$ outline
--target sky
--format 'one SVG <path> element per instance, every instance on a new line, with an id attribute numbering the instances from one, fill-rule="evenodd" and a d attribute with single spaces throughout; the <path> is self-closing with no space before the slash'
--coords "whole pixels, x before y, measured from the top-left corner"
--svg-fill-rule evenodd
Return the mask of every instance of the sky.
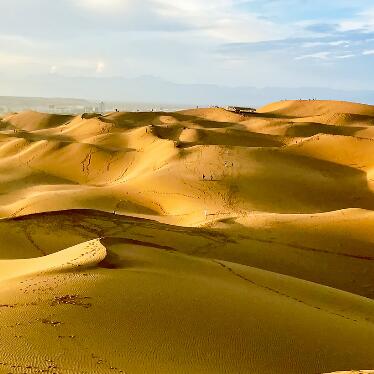
<path id="1" fill-rule="evenodd" d="M 127 77 L 152 76 L 178 83 L 202 83 L 235 86 L 273 87 L 325 87 L 349 90 L 373 89 L 374 85 L 374 0 L 136 0 L 0 0 L 0 76 L 46 76 L 56 75 L 70 77 Z"/>

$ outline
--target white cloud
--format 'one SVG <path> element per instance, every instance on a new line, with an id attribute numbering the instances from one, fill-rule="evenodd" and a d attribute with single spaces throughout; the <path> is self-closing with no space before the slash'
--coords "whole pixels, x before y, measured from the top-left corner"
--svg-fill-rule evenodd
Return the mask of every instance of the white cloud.
<path id="1" fill-rule="evenodd" d="M 36 44 L 36 42 L 29 39 L 24 36 L 20 35 L 6 35 L 2 34 L 4 35 L 0 35 L 0 42 L 16 44 L 22 45 L 24 47 L 34 47 Z"/>
<path id="2" fill-rule="evenodd" d="M 96 63 L 90 58 L 68 57 L 60 56 L 62 57 L 50 56 L 46 55 L 46 54 L 38 56 L 25 54 L 20 52 L 16 53 L 9 52 L 0 52 L 0 66 L 3 72 L 8 71 L 30 71 L 43 73 L 48 72 L 51 74 L 55 74 L 58 72 L 62 74 L 69 72 L 73 74 L 77 73 L 78 74 L 87 75 L 92 74 L 93 68 L 96 73 L 102 73 L 105 69 L 105 63 L 100 61 Z"/>
<path id="3" fill-rule="evenodd" d="M 280 84 L 285 81 L 285 75 L 299 77 L 293 81 L 302 84 L 310 79 L 310 66 L 315 70 L 315 77 L 326 72 L 321 67 L 340 63 L 340 68 L 328 75 L 326 80 L 347 81 L 347 85 L 372 85 L 373 78 L 359 79 L 363 71 L 370 71 L 371 58 L 363 56 L 373 55 L 373 34 L 368 32 L 374 25 L 374 11 L 369 9 L 371 0 L 363 0 L 369 5 L 353 6 L 351 14 L 330 11 L 335 8 L 339 10 L 342 1 L 349 5 L 349 0 L 333 0 L 325 4 L 328 10 L 323 18 L 319 17 L 322 0 L 299 2 L 295 0 L 63 0 L 37 0 L 43 7 L 43 13 L 28 0 L 12 0 L 12 2 L 0 1 L 1 14 L 7 14 L 0 24 L 0 59 L 1 73 L 17 73 L 41 74 L 58 72 L 61 76 L 137 76 L 145 74 L 158 76 L 175 81 L 216 83 L 223 82 L 235 85 L 250 84 Z M 294 60 L 304 60 L 303 64 Z"/>
<path id="4" fill-rule="evenodd" d="M 341 21 L 340 24 L 340 30 L 343 31 L 353 31 L 357 30 L 374 31 L 374 8 L 372 8 L 361 12 L 356 16 L 351 19 Z"/>
<path id="5" fill-rule="evenodd" d="M 96 73 L 102 73 L 104 71 L 105 67 L 105 63 L 101 61 L 99 61 L 98 63 L 97 61 L 96 68 Z"/>
<path id="6" fill-rule="evenodd" d="M 90 11 L 108 13 L 115 13 L 122 10 L 126 9 L 130 3 L 130 0 L 71 0 L 73 4 Z"/>
<path id="7" fill-rule="evenodd" d="M 154 11 L 159 15 L 179 21 L 188 25 L 193 29 L 198 30 L 202 35 L 226 42 L 254 42 L 281 38 L 289 35 L 289 31 L 287 27 L 274 24 L 268 20 L 258 18 L 255 14 L 244 10 L 239 10 L 236 6 L 245 2 L 240 0 L 207 0 L 203 1 L 199 0 L 153 0 L 154 6 Z"/>
<path id="8" fill-rule="evenodd" d="M 307 48 L 311 48 L 325 46 L 329 46 L 336 47 L 340 46 L 345 47 L 349 47 L 351 43 L 350 41 L 344 40 L 337 40 L 339 41 L 324 42 L 320 41 L 314 42 L 307 42 L 302 44 L 302 47 Z"/>
<path id="9" fill-rule="evenodd" d="M 312 59 L 323 60 L 328 60 L 329 58 L 331 53 L 329 52 L 318 52 L 316 53 L 304 55 L 299 56 L 294 59 L 296 60 Z"/>
<path id="10" fill-rule="evenodd" d="M 366 55 L 374 55 L 374 50 L 366 50 L 361 54 Z"/>
<path id="11" fill-rule="evenodd" d="M 342 59 L 346 59 L 356 57 L 356 55 L 352 53 L 340 54 L 342 55 L 336 54 L 331 54 L 333 53 L 326 51 L 322 51 L 324 52 L 319 52 L 311 54 L 303 55 L 296 57 L 295 60 L 300 60 L 311 59 L 322 60 L 327 61 L 325 60 Z"/>
<path id="12" fill-rule="evenodd" d="M 341 55 L 335 56 L 335 58 L 340 59 L 347 59 L 352 58 L 356 56 L 355 54 L 344 54 L 346 55 Z"/>
<path id="13" fill-rule="evenodd" d="M 37 58 L 34 57 L 21 54 L 15 54 L 11 53 L 1 52 L 0 55 L 0 66 L 6 66 L 23 65 L 37 63 L 41 62 L 41 60 Z"/>
<path id="14" fill-rule="evenodd" d="M 57 71 L 57 66 L 56 65 L 52 65 L 50 68 L 50 74 L 55 74 Z"/>
<path id="15" fill-rule="evenodd" d="M 347 46 L 351 43 L 349 41 L 343 40 L 338 40 L 340 41 L 336 41 L 328 43 L 329 45 L 334 46 Z"/>

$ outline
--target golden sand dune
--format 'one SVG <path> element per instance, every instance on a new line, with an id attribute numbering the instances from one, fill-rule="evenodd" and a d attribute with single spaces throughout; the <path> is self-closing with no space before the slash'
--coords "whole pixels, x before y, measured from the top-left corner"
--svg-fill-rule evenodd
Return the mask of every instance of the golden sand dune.
<path id="1" fill-rule="evenodd" d="M 96 265 L 105 259 L 107 254 L 104 246 L 97 240 L 93 240 L 75 246 L 71 248 L 65 249 L 49 255 L 37 258 L 14 260 L 0 260 L 0 281 L 27 276 L 45 274 L 61 271 L 67 271 L 81 267 L 87 267 Z"/>
<path id="2" fill-rule="evenodd" d="M 295 101 L 283 101 L 270 104 L 257 111 L 260 113 L 283 115 L 289 117 L 296 117 L 317 116 L 329 114 L 334 114 L 345 113 L 353 115 L 359 115 L 374 116 L 374 106 L 369 105 L 339 101 L 327 101 L 315 100 L 309 101 L 297 100 Z"/>
<path id="3" fill-rule="evenodd" d="M 2 120 L 6 122 L 8 126 L 14 129 L 29 131 L 48 128 L 52 128 L 57 127 L 71 120 L 72 116 L 63 115 L 45 114 L 40 113 L 32 111 L 25 112 L 12 114 L 5 116 Z"/>
<path id="4" fill-rule="evenodd" d="M 0 305 L 1 326 L 0 373 L 323 373 L 374 367 L 374 137 L 374 107 L 342 102 L 295 101 L 271 104 L 250 115 L 242 116 L 219 108 L 190 110 L 172 113 L 115 113 L 72 117 L 28 112 L 6 116 L 0 122 Z"/>

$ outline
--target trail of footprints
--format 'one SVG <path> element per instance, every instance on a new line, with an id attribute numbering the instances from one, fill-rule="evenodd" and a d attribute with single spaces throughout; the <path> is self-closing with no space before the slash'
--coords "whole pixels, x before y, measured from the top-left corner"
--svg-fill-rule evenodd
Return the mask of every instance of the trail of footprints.
<path id="1" fill-rule="evenodd" d="M 348 320 L 358 323 L 358 320 L 332 311 L 307 302 L 304 300 L 302 300 L 278 290 L 262 284 L 260 284 L 252 280 L 237 272 L 227 265 L 222 262 L 218 260 L 211 260 L 215 263 L 228 271 L 235 276 L 255 286 L 266 290 L 270 292 L 289 299 L 302 304 L 306 306 L 326 313 L 332 315 Z M 365 318 L 365 321 L 369 323 L 374 323 L 369 318 Z"/>
<path id="2" fill-rule="evenodd" d="M 20 282 L 23 286 L 19 289 L 24 293 L 52 290 L 54 289 L 67 277 L 67 273 L 54 273 L 56 274 L 48 279 L 53 279 L 52 285 L 47 283 L 52 283 L 47 279 L 42 279 L 38 281 L 36 280 L 44 275 L 51 275 L 56 270 L 67 270 L 76 269 L 84 266 L 85 262 L 95 258 L 99 254 L 100 250 L 97 246 L 96 242 L 92 242 L 87 244 L 87 251 L 83 253 L 76 257 L 45 271 L 40 272 L 35 275 Z M 72 272 L 68 273 L 70 277 L 75 276 L 80 276 L 88 274 L 76 273 Z"/>
<path id="3" fill-rule="evenodd" d="M 0 370 L 4 369 L 8 370 L 4 373 L 12 374 L 15 373 L 21 373 L 25 374 L 34 373 L 42 373 L 57 374 L 61 373 L 58 367 L 54 361 L 50 359 L 46 359 L 44 365 L 26 364 L 22 365 L 7 361 L 0 361 Z"/>

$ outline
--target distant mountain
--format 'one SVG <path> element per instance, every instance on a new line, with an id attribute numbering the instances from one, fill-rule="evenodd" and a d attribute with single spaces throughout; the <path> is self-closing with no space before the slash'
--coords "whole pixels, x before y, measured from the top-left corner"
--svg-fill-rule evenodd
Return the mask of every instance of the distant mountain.
<path id="1" fill-rule="evenodd" d="M 374 104 L 374 91 L 356 90 L 342 90 L 320 87 L 302 87 L 298 88 L 276 87 L 257 88 L 253 87 L 230 87 L 218 85 L 202 84 L 180 84 L 149 76 L 135 78 L 113 77 L 109 78 L 89 77 L 67 77 L 59 75 L 44 75 L 42 76 L 31 76 L 19 78 L 0 76 L 0 95 L 14 96 L 53 97 L 65 97 L 82 98 L 92 101 L 105 100 L 103 101 L 130 103 L 156 103 L 181 107 L 198 105 L 202 106 L 217 105 L 221 106 L 230 105 L 261 106 L 267 103 L 284 99 L 305 99 L 312 98 L 342 100 Z"/>

